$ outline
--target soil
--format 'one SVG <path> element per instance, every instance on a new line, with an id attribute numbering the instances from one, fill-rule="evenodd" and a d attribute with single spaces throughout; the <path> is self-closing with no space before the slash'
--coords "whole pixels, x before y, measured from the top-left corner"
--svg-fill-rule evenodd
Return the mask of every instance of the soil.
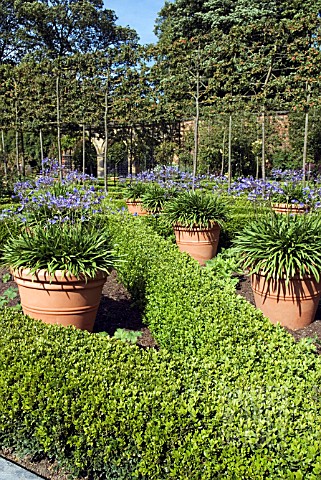
<path id="1" fill-rule="evenodd" d="M 137 345 L 142 348 L 158 348 L 158 347 L 149 330 L 143 323 L 139 309 L 124 286 L 117 281 L 117 276 L 116 272 L 112 272 L 104 285 L 101 303 L 98 312 L 93 333 L 105 332 L 112 337 L 118 328 L 130 331 L 139 331 L 143 334 L 137 339 Z M 68 476 L 57 468 L 56 464 L 46 459 L 33 459 L 27 456 L 23 460 L 15 456 L 11 450 L 0 450 L 0 454 L 8 459 L 17 463 L 32 472 L 47 480 L 68 480 Z M 287 330 L 295 337 L 296 341 L 306 337 L 312 338 L 317 348 L 317 352 L 321 355 L 321 303 L 316 314 L 316 318 L 312 324 L 300 330 L 294 331 Z M 240 276 L 237 288 L 237 293 L 241 295 L 254 305 L 254 300 L 249 279 L 247 276 Z M 5 283 L 2 280 L 4 274 L 9 273 L 5 270 L 0 268 L 0 299 L 5 292 L 10 287 L 16 288 L 15 282 L 11 279 Z M 8 306 L 14 306 L 18 304 L 20 300 L 18 293 L 15 298 L 9 301 Z"/>

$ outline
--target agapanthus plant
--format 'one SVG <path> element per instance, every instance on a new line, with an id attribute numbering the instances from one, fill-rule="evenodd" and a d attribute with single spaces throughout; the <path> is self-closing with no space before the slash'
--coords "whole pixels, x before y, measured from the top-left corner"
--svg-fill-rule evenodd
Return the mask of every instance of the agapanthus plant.
<path id="1" fill-rule="evenodd" d="M 166 189 L 162 187 L 157 183 L 149 184 L 142 197 L 142 203 L 144 208 L 148 211 L 154 214 L 158 214 L 162 211 L 167 201 L 175 195 L 175 189 Z"/>
<path id="2" fill-rule="evenodd" d="M 226 218 L 226 206 L 221 197 L 206 193 L 202 191 L 186 191 L 181 193 L 167 202 L 164 213 L 170 224 L 182 226 L 188 228 L 200 227 L 201 228 L 208 228 L 214 223 L 221 225 Z"/>
<path id="3" fill-rule="evenodd" d="M 117 256 L 113 250 L 106 226 L 100 225 L 93 221 L 85 222 L 76 219 L 72 226 L 68 223 L 52 222 L 46 225 L 36 224 L 32 228 L 24 229 L 15 235 L 11 236 L 2 249 L 1 264 L 16 270 L 22 268 L 29 269 L 32 274 L 41 269 L 46 270 L 51 277 L 57 271 L 61 271 L 65 274 L 73 275 L 78 278 L 94 278 L 99 271 L 108 273 L 117 261 Z"/>
<path id="4" fill-rule="evenodd" d="M 142 197 L 144 194 L 146 190 L 147 185 L 144 183 L 139 181 L 135 181 L 126 187 L 125 194 L 126 201 L 133 202 L 141 201 Z"/>
<path id="5" fill-rule="evenodd" d="M 34 223 L 47 223 L 53 220 L 67 221 L 72 217 L 74 221 L 77 218 L 88 218 L 92 215 L 101 211 L 101 207 L 104 197 L 99 190 L 94 178 L 75 171 L 69 173 L 64 177 L 62 181 L 55 177 L 55 169 L 53 175 L 49 172 L 48 174 L 39 177 L 33 181 L 19 182 L 15 185 L 15 196 L 20 205 L 14 210 L 4 211 L 1 217 L 15 215 L 17 219 L 30 225 Z"/>
<path id="6" fill-rule="evenodd" d="M 9 241 L 3 246 L 1 263 L 13 269 L 28 268 L 33 274 L 39 269 L 45 269 L 52 276 L 57 269 L 78 277 L 93 278 L 98 271 L 107 272 L 114 264 L 116 257 L 113 251 L 105 224 L 101 223 L 101 217 L 96 214 L 101 212 L 103 196 L 92 178 L 72 171 L 60 181 L 55 176 L 55 171 L 42 176 L 33 181 L 16 184 L 15 192 L 20 204 L 14 212 L 6 211 L 3 216 L 15 219 L 24 224 L 18 229 L 10 229 Z"/>
<path id="7" fill-rule="evenodd" d="M 312 196 L 310 187 L 304 187 L 302 183 L 292 182 L 284 182 L 280 184 L 279 183 L 278 187 L 271 191 L 270 192 L 269 199 L 273 202 L 290 204 L 294 204 L 307 205 L 312 203 L 313 196 Z"/>
<path id="8" fill-rule="evenodd" d="M 171 166 L 166 166 L 156 166 L 153 170 L 144 171 L 135 175 L 130 175 L 120 181 L 126 186 L 131 184 L 140 183 L 144 184 L 157 183 L 163 188 L 181 190 L 192 190 L 193 176 L 191 172 L 182 170 L 177 165 Z M 227 177 L 216 175 L 197 175 L 194 182 L 195 184 L 195 188 L 206 187 L 211 185 L 215 188 L 221 188 L 222 186 L 227 184 Z"/>
<path id="9" fill-rule="evenodd" d="M 313 275 L 319 281 L 321 274 L 321 219 L 319 215 L 279 215 L 271 213 L 248 224 L 235 240 L 235 249 L 242 257 L 242 264 L 245 269 L 249 269 L 251 274 L 256 273 L 266 275 L 267 279 L 286 279 L 287 281 L 297 275 L 301 278 Z"/>

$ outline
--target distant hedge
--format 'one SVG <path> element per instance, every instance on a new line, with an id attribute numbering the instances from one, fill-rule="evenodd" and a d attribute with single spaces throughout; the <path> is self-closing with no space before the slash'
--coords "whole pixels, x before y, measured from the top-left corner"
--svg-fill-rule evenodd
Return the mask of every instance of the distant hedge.
<path id="1" fill-rule="evenodd" d="M 49 326 L 3 309 L 0 319 L 0 445 L 54 458 L 75 476 L 86 475 L 93 479 L 199 480 L 226 479 L 321 479 L 321 424 L 320 405 L 321 363 L 309 342 L 295 343 L 282 327 L 274 327 L 246 301 L 235 294 L 231 286 L 213 278 L 187 255 L 179 253 L 175 245 L 156 235 L 141 219 L 119 214 L 109 217 L 110 231 L 119 252 L 126 254 L 126 261 L 119 266 L 119 276 L 142 306 L 144 317 L 160 346 L 160 351 L 144 350 L 96 335 L 56 326 Z"/>

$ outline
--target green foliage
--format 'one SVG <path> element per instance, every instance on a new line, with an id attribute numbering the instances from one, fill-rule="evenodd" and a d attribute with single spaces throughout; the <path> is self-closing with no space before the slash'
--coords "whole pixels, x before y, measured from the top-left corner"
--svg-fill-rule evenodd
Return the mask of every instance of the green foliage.
<path id="1" fill-rule="evenodd" d="M 243 255 L 242 267 L 250 269 L 251 273 L 257 273 L 261 272 L 269 278 L 279 279 L 284 278 L 288 280 L 296 275 L 302 278 L 307 275 L 315 276 L 319 281 L 321 270 L 321 216 L 312 214 L 300 215 L 280 215 L 271 213 L 248 224 L 235 240 L 236 250 Z"/>
<path id="2" fill-rule="evenodd" d="M 281 183 L 279 186 L 279 191 L 272 192 L 270 199 L 272 202 L 289 203 L 293 200 L 297 202 L 307 204 L 312 202 L 309 198 L 309 193 L 310 193 L 309 189 L 305 189 L 301 182 L 292 182 L 290 181 L 285 183 Z"/>
<path id="3" fill-rule="evenodd" d="M 18 289 L 15 287 L 9 287 L 0 297 L 0 308 L 2 308 L 6 306 L 8 306 L 9 302 L 17 297 L 17 295 Z"/>
<path id="4" fill-rule="evenodd" d="M 235 287 L 239 281 L 235 274 L 242 274 L 243 272 L 240 268 L 239 264 L 240 260 L 240 253 L 231 248 L 229 249 L 223 249 L 217 256 L 210 260 L 206 262 L 205 267 L 209 274 L 221 279 L 225 282 L 230 282 Z"/>
<path id="5" fill-rule="evenodd" d="M 173 161 L 173 159 L 178 150 L 178 144 L 172 141 L 163 141 L 155 148 L 155 152 L 154 153 L 157 164 L 162 165 L 171 165 Z"/>
<path id="6" fill-rule="evenodd" d="M 162 214 L 158 215 L 147 215 L 143 217 L 142 216 L 142 221 L 153 229 L 156 233 L 162 237 L 169 239 L 174 243 L 176 242 L 175 237 L 175 236 L 172 225 L 168 223 L 167 219 L 166 221 L 166 216 Z"/>
<path id="7" fill-rule="evenodd" d="M 140 201 L 145 193 L 147 188 L 147 184 L 137 181 L 139 182 L 134 182 L 127 186 L 124 193 L 125 198 L 129 201 L 133 202 Z"/>
<path id="8" fill-rule="evenodd" d="M 85 53 L 107 48 L 111 45 L 120 45 L 123 39 L 131 40 L 136 39 L 136 33 L 128 28 L 116 27 L 115 22 L 115 16 L 113 11 L 104 9 L 102 1 L 89 0 L 77 1 L 61 0 L 50 3 L 46 2 L 28 2 L 17 0 L 15 4 L 16 13 L 24 29 L 24 35 L 27 45 L 35 45 L 49 56 L 54 57 L 70 55 L 78 52 Z"/>
<path id="9" fill-rule="evenodd" d="M 91 142 L 87 139 L 85 141 L 85 173 L 90 175 L 97 176 L 97 156 L 96 151 L 94 147 Z M 73 153 L 72 160 L 75 169 L 82 172 L 83 164 L 83 143 L 82 139 L 77 142 Z"/>
<path id="10" fill-rule="evenodd" d="M 164 212 L 169 222 L 174 225 L 176 224 L 191 228 L 197 226 L 206 228 L 215 222 L 221 225 L 226 217 L 226 209 L 225 204 L 219 196 L 208 194 L 198 190 L 194 191 L 184 191 L 169 201 L 166 205 Z"/>
<path id="11" fill-rule="evenodd" d="M 11 279 L 12 277 L 10 273 L 6 273 L 2 275 L 1 281 L 4 283 L 8 283 Z"/>
<path id="12" fill-rule="evenodd" d="M 162 187 L 156 183 L 147 184 L 146 188 L 141 198 L 142 202 L 144 208 L 150 212 L 155 214 L 160 213 L 163 209 L 165 204 L 174 193 Z"/>
<path id="13" fill-rule="evenodd" d="M 7 218 L 4 220 L 0 220 L 0 251 L 7 240 L 13 236 L 17 235 L 20 230 L 20 227 L 15 220 L 15 219 L 11 218 Z"/>
<path id="14" fill-rule="evenodd" d="M 142 333 L 138 331 L 133 331 L 119 328 L 115 331 L 114 338 L 119 340 L 123 342 L 127 342 L 133 344 L 135 344 L 140 336 L 142 336 Z"/>
<path id="15" fill-rule="evenodd" d="M 268 478 L 317 480 L 320 472 L 320 402 L 318 392 L 321 379 L 321 363 L 311 344 L 295 342 L 280 326 L 274 327 L 254 308 L 235 294 L 231 285 L 225 285 L 173 245 L 158 236 L 142 221 L 126 215 L 113 215 L 109 217 L 110 231 L 120 254 L 127 253 L 127 261 L 119 265 L 119 277 L 136 295 L 144 299 L 144 318 L 161 347 L 160 351 L 145 350 L 104 337 L 57 326 L 49 326 L 5 310 L 0 315 L 0 444 L 33 454 L 43 454 L 55 459 L 75 477 L 106 478 L 113 480 L 142 479 L 209 480 L 220 478 L 264 480 Z"/>
<path id="16" fill-rule="evenodd" d="M 45 226 L 38 224 L 31 228 L 22 230 L 17 236 L 11 237 L 3 247 L 1 263 L 14 269 L 29 268 L 32 274 L 39 269 L 44 269 L 48 271 L 49 275 L 53 275 L 57 269 L 78 277 L 82 276 L 94 278 L 98 271 L 108 272 L 115 265 L 116 257 L 112 249 L 107 229 L 99 227 L 98 222 L 82 222 L 78 221 L 73 224 L 67 223 L 52 223 Z"/>
<path id="17" fill-rule="evenodd" d="M 270 212 L 270 208 L 264 204 L 256 202 L 252 202 L 243 197 L 232 198 L 224 195 L 224 200 L 226 203 L 228 212 L 228 216 L 224 224 L 220 234 L 220 241 L 219 248 L 227 248 L 231 246 L 236 236 L 252 221 L 260 218 Z"/>

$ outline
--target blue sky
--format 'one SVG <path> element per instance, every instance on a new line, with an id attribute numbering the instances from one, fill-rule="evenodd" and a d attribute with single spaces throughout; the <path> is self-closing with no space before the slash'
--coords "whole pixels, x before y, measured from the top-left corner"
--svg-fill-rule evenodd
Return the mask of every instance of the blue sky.
<path id="1" fill-rule="evenodd" d="M 153 32 L 156 16 L 165 3 L 165 0 L 104 0 L 105 7 L 115 11 L 118 18 L 117 23 L 123 26 L 129 25 L 131 27 L 135 29 L 140 37 L 142 44 L 155 42 L 156 38 Z"/>

